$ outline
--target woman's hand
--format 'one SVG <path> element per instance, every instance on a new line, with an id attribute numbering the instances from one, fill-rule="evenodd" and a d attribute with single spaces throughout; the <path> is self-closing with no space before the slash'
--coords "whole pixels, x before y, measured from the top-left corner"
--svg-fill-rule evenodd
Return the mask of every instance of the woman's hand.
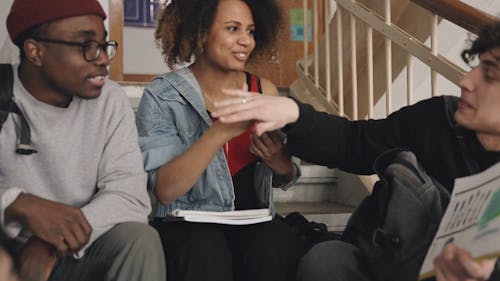
<path id="1" fill-rule="evenodd" d="M 251 138 L 250 152 L 260 158 L 272 169 L 275 174 L 282 176 L 293 176 L 294 171 L 293 164 L 291 157 L 288 153 L 286 149 L 286 145 L 283 143 L 282 139 L 278 133 L 274 131 L 275 132 L 264 133 L 259 137 L 256 133 L 252 133 Z"/>
<path id="2" fill-rule="evenodd" d="M 436 279 L 439 281 L 483 281 L 488 280 L 492 273 L 497 259 L 487 259 L 479 261 L 474 261 L 470 253 L 469 252 L 450 243 L 451 244 L 446 245 L 442 253 L 434 259 L 434 263 L 436 275 Z"/>
<path id="3" fill-rule="evenodd" d="M 227 124 L 219 121 L 215 121 L 212 125 L 210 129 L 215 131 L 217 136 L 220 136 L 222 141 L 225 142 L 229 141 L 233 138 L 238 136 L 245 132 L 252 124 L 252 122 L 250 121 L 245 121 L 234 123 L 227 123 Z"/>

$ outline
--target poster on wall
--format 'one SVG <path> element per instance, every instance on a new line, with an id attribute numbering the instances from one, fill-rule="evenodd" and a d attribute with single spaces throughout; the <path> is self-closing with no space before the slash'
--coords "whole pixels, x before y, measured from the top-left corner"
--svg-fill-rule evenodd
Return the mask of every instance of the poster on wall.
<path id="1" fill-rule="evenodd" d="M 155 28 L 157 20 L 161 6 L 167 1 L 164 0 L 124 0 L 124 26 L 143 27 L 148 27 Z"/>
<path id="2" fill-rule="evenodd" d="M 290 12 L 291 34 L 291 39 L 294 41 L 304 41 L 304 14 L 303 9 L 291 9 Z M 312 11 L 307 9 L 307 40 L 309 43 L 312 39 L 312 27 L 311 23 L 312 15 Z"/>

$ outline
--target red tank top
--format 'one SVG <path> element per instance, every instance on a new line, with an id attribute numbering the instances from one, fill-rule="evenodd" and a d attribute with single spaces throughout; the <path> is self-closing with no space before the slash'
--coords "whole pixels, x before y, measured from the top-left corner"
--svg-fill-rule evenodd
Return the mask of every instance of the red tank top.
<path id="1" fill-rule="evenodd" d="M 251 142 L 250 139 L 252 132 L 254 126 L 250 126 L 245 132 L 238 136 L 232 139 L 224 145 L 223 149 L 228 163 L 231 176 L 233 176 L 239 171 L 246 166 L 256 161 L 257 157 L 251 153 L 249 150 Z M 262 93 L 260 79 L 255 75 L 247 72 L 246 75 L 247 84 L 249 87 L 249 91 L 254 92 Z M 215 121 L 213 117 L 211 121 Z"/>

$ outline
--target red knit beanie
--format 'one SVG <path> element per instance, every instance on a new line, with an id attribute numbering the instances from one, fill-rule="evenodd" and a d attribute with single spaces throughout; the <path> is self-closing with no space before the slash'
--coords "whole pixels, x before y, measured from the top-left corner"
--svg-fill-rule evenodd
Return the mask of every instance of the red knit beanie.
<path id="1" fill-rule="evenodd" d="M 6 23 L 8 32 L 12 41 L 15 43 L 22 32 L 27 30 L 32 27 L 45 23 L 69 17 L 79 16 L 87 14 L 95 14 L 100 16 L 104 19 L 106 19 L 106 14 L 97 0 L 14 0 Z"/>

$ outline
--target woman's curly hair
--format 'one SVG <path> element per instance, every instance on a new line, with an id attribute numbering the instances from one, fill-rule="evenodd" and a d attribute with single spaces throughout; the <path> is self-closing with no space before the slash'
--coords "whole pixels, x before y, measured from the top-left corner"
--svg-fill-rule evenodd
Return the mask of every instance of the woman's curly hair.
<path id="1" fill-rule="evenodd" d="M 461 54 L 462 59 L 468 64 L 473 60 L 476 56 L 488 51 L 496 47 L 500 47 L 500 21 L 496 21 L 494 24 L 486 25 L 481 31 L 478 36 L 472 43 L 470 48 L 463 51 Z"/>
<path id="2" fill-rule="evenodd" d="M 179 63 L 190 62 L 192 58 L 201 55 L 203 51 L 202 40 L 209 31 L 214 21 L 219 3 L 226 0 L 173 0 L 170 4 L 163 6 L 155 32 L 155 39 L 158 46 L 162 51 L 165 61 L 170 68 Z M 241 0 L 248 5 L 252 13 L 255 26 L 255 38 L 256 46 L 251 55 L 257 54 L 264 50 L 269 50 L 273 45 L 276 39 L 282 23 L 282 15 L 280 7 L 275 0 Z"/>

